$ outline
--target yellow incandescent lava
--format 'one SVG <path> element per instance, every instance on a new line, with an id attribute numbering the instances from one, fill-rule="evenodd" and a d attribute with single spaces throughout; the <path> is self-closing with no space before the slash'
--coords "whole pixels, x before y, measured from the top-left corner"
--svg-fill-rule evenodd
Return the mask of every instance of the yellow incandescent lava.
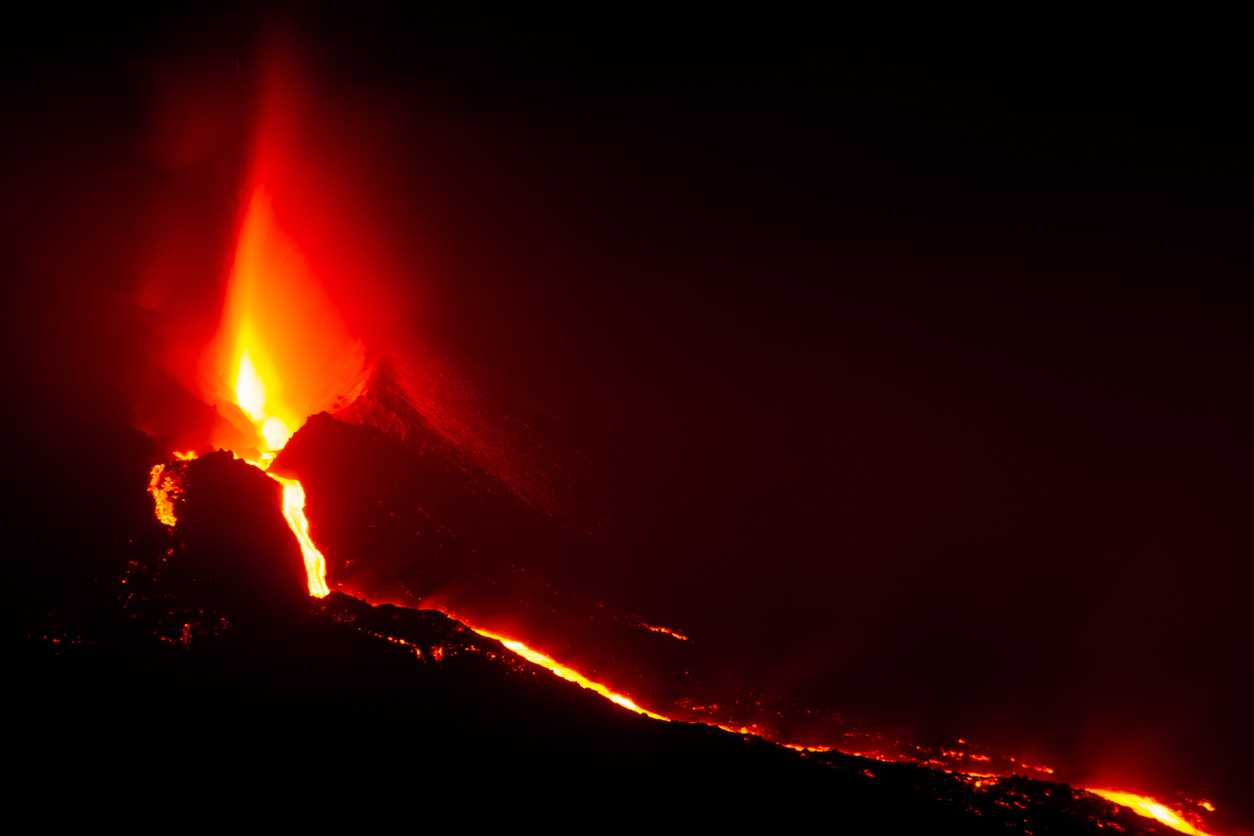
<path id="1" fill-rule="evenodd" d="M 325 578 L 326 572 L 326 562 L 324 556 L 314 544 L 310 536 L 308 522 L 304 513 L 305 499 L 305 492 L 299 481 L 267 473 L 271 478 L 279 482 L 283 487 L 283 513 L 290 527 L 300 543 L 307 575 L 308 590 L 312 596 L 320 598 L 326 597 L 329 593 Z"/>
<path id="2" fill-rule="evenodd" d="M 670 718 L 650 711 L 639 706 L 627 696 L 612 691 L 605 685 L 591 681 L 576 671 L 559 663 L 546 655 L 532 649 L 520 642 L 506 638 L 478 628 L 470 627 L 479 635 L 499 641 L 510 650 L 535 664 L 545 668 L 560 677 L 597 693 L 617 704 L 632 711 L 655 719 L 669 722 Z"/>
<path id="3" fill-rule="evenodd" d="M 1130 808 L 1139 815 L 1156 820 L 1190 836 L 1211 836 L 1187 821 L 1174 811 L 1153 798 L 1120 791 L 1096 789 L 1088 789 L 1087 791 L 1113 802 Z"/>
<path id="4" fill-rule="evenodd" d="M 172 527 L 176 525 L 177 521 L 174 511 L 173 501 L 174 503 L 175 484 L 171 477 L 165 473 L 165 464 L 156 464 L 150 471 L 150 480 L 148 491 L 153 496 L 155 503 L 155 513 L 159 521 L 168 526 Z"/>
<path id="5" fill-rule="evenodd" d="M 326 581 L 326 559 L 311 539 L 307 518 L 304 513 L 305 495 L 303 487 L 297 480 L 266 473 L 282 486 L 282 505 L 284 517 L 300 545 L 306 571 L 308 592 L 315 597 L 322 598 L 330 594 Z M 173 502 L 179 489 L 171 476 L 165 473 L 166 464 L 157 464 L 151 470 L 148 492 L 154 497 L 156 517 L 163 523 L 173 528 L 177 523 Z M 267 464 L 244 460 L 251 465 L 265 472 Z M 185 455 L 179 455 L 179 460 L 189 460 Z"/>

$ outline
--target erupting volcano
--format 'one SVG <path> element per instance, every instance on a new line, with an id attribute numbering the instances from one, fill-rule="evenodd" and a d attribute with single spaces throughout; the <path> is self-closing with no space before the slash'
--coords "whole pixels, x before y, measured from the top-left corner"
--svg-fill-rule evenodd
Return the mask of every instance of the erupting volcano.
<path id="1" fill-rule="evenodd" d="M 676 809 L 714 823 L 772 822 L 785 813 L 833 815 L 859 832 L 1250 833 L 1242 764 L 1250 742 L 1239 672 L 1249 662 L 1247 511 L 1239 499 L 1248 453 L 1247 337 L 1221 279 L 1240 270 L 1221 222 L 1208 225 L 1214 283 L 1188 295 L 1171 235 L 1159 234 L 1153 258 L 1069 225 L 1070 197 L 1035 139 L 1008 160 L 969 151 L 983 121 L 1019 125 L 979 77 L 920 82 L 923 58 L 901 58 L 901 79 L 865 75 L 878 58 L 851 48 L 837 59 L 807 39 L 644 70 L 635 48 L 592 55 L 570 47 L 482 54 L 456 21 L 409 40 L 331 17 L 255 25 L 247 45 L 212 29 L 179 36 L 202 52 L 136 47 L 148 96 L 138 123 L 17 145 L 8 158 L 24 160 L 4 258 L 13 275 L 10 354 L 35 355 L 13 388 L 22 531 L 33 543 L 10 606 L 33 735 L 20 749 L 36 775 L 71 750 L 86 773 L 123 751 L 131 774 L 170 788 L 177 773 L 210 787 L 232 771 L 320 770 L 340 807 L 383 796 L 398 804 L 412 783 L 471 802 L 503 784 L 657 814 Z M 1123 207 L 1140 243 L 1161 219 Z M 53 80 L 30 112 L 79 88 Z M 1039 105 L 1038 120 L 1081 119 L 1058 103 Z M 1154 278 L 1127 284 L 1109 264 Z"/>

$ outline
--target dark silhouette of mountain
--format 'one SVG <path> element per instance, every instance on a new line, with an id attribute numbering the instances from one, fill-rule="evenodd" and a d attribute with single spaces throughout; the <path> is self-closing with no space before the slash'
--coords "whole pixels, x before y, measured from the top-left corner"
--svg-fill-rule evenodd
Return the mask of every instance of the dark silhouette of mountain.
<path id="1" fill-rule="evenodd" d="M 1130 833 L 1167 833 L 1161 826 L 1066 785 L 1016 778 L 990 783 L 904 763 L 887 763 L 836 753 L 803 753 L 701 724 L 647 719 L 549 673 L 439 612 L 367 603 L 335 591 L 323 600 L 307 597 L 299 549 L 280 515 L 280 487 L 258 470 L 220 451 L 172 467 L 182 487 L 174 530 L 157 523 L 144 488 L 153 450 L 140 433 L 119 428 L 109 445 L 77 461 L 55 451 L 43 461 L 70 490 L 46 518 L 28 518 L 41 572 L 26 572 L 22 594 L 34 604 L 10 619 L 14 729 L 8 753 L 20 767 L 16 788 L 27 804 L 47 804 L 67 793 L 87 804 L 125 804 L 128 815 L 182 821 L 200 804 L 227 815 L 251 806 L 301 819 L 315 807 L 331 818 L 397 814 L 421 800 L 459 814 L 687 821 L 704 825 L 772 824 L 819 815 L 852 832 L 1098 833 L 1115 824 Z M 292 439 L 292 460 L 318 454 L 307 446 L 345 433 L 370 442 L 370 431 L 318 415 Z"/>

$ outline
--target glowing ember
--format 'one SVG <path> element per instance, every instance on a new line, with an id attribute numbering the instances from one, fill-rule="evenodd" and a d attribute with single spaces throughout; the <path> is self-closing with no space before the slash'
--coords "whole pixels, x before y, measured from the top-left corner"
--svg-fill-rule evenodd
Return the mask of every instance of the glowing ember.
<path id="1" fill-rule="evenodd" d="M 1195 836 L 1209 836 L 1166 806 L 1152 798 L 1131 793 L 1111 790 L 1089 789 L 1087 791 L 1113 802 L 1130 808 L 1141 816 L 1155 819 L 1181 832 Z"/>
<path id="2" fill-rule="evenodd" d="M 645 624 L 644 626 L 651 631 L 663 633 L 684 641 L 689 641 L 688 637 L 679 632 L 663 626 L 656 626 Z"/>
<path id="3" fill-rule="evenodd" d="M 558 676 L 599 694 L 620 706 L 655 719 L 669 722 L 669 718 L 640 707 L 627 696 L 614 692 L 604 685 L 591 681 L 576 671 L 557 662 L 546 655 L 530 648 L 520 642 L 502 637 L 481 629 L 470 627 L 479 635 L 499 641 L 509 649 L 531 662 L 546 668 Z"/>
<path id="4" fill-rule="evenodd" d="M 157 464 L 150 470 L 150 480 L 148 491 L 154 498 L 156 517 L 164 524 L 173 528 L 177 523 L 173 503 L 181 489 L 171 475 L 165 473 L 166 464 Z"/>

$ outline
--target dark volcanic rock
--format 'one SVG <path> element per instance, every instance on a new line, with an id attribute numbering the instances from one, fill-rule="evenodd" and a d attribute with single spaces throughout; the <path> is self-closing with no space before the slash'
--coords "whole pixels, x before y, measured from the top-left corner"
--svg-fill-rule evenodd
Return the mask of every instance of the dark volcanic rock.
<path id="1" fill-rule="evenodd" d="M 570 578 L 570 572 L 549 569 L 598 560 L 602 545 L 596 537 L 537 512 L 492 475 L 443 451 L 438 443 L 412 450 L 370 426 L 348 424 L 324 413 L 311 417 L 272 464 L 271 471 L 301 479 L 309 497 L 306 509 L 312 533 L 327 557 L 329 587 L 376 602 L 444 609 L 496 633 L 527 636 L 537 647 L 549 649 L 565 661 L 580 660 L 582 670 L 595 669 L 602 681 L 670 715 L 687 682 L 683 672 L 691 669 L 690 644 L 641 627 L 639 620 L 606 607 L 590 597 L 546 583 L 553 576 Z"/>
<path id="2" fill-rule="evenodd" d="M 273 472 L 301 479 L 310 498 L 307 507 L 314 535 L 329 556 L 328 581 L 333 588 L 368 589 L 379 598 L 417 603 L 423 596 L 454 577 L 501 568 L 520 553 L 531 553 L 553 538 L 551 533 L 529 516 L 503 486 L 480 471 L 432 449 L 414 453 L 371 427 L 349 425 L 322 413 L 310 418 L 272 465 Z"/>
<path id="3" fill-rule="evenodd" d="M 258 468 L 221 450 L 191 461 L 185 467 L 185 493 L 177 504 L 178 536 L 186 550 L 200 558 L 203 575 L 196 581 L 217 587 L 211 595 L 229 609 L 231 620 L 285 614 L 302 609 L 308 595 L 305 569 L 301 551 L 282 515 L 282 486 Z"/>
<path id="4" fill-rule="evenodd" d="M 170 532 L 149 516 L 123 515 L 116 520 L 113 560 L 127 568 L 100 581 L 100 597 L 68 631 L 31 631 L 13 654 L 17 728 L 8 752 L 21 767 L 18 790 L 33 804 L 69 794 L 89 808 L 126 802 L 140 817 L 171 821 L 201 810 L 241 811 L 259 806 L 289 816 L 393 816 L 426 804 L 479 818 L 485 813 L 605 822 L 631 819 L 715 827 L 822 820 L 842 832 L 1105 833 L 1113 822 L 1129 833 L 1167 833 L 1160 826 L 1063 785 L 1014 778 L 981 787 L 970 779 L 903 763 L 889 764 L 836 753 L 801 753 L 708 726 L 647 720 L 534 666 L 441 613 L 365 603 L 335 592 L 323 601 L 302 596 L 297 546 L 283 524 L 271 479 L 223 453 L 182 466 L 185 491 L 179 526 Z"/>

